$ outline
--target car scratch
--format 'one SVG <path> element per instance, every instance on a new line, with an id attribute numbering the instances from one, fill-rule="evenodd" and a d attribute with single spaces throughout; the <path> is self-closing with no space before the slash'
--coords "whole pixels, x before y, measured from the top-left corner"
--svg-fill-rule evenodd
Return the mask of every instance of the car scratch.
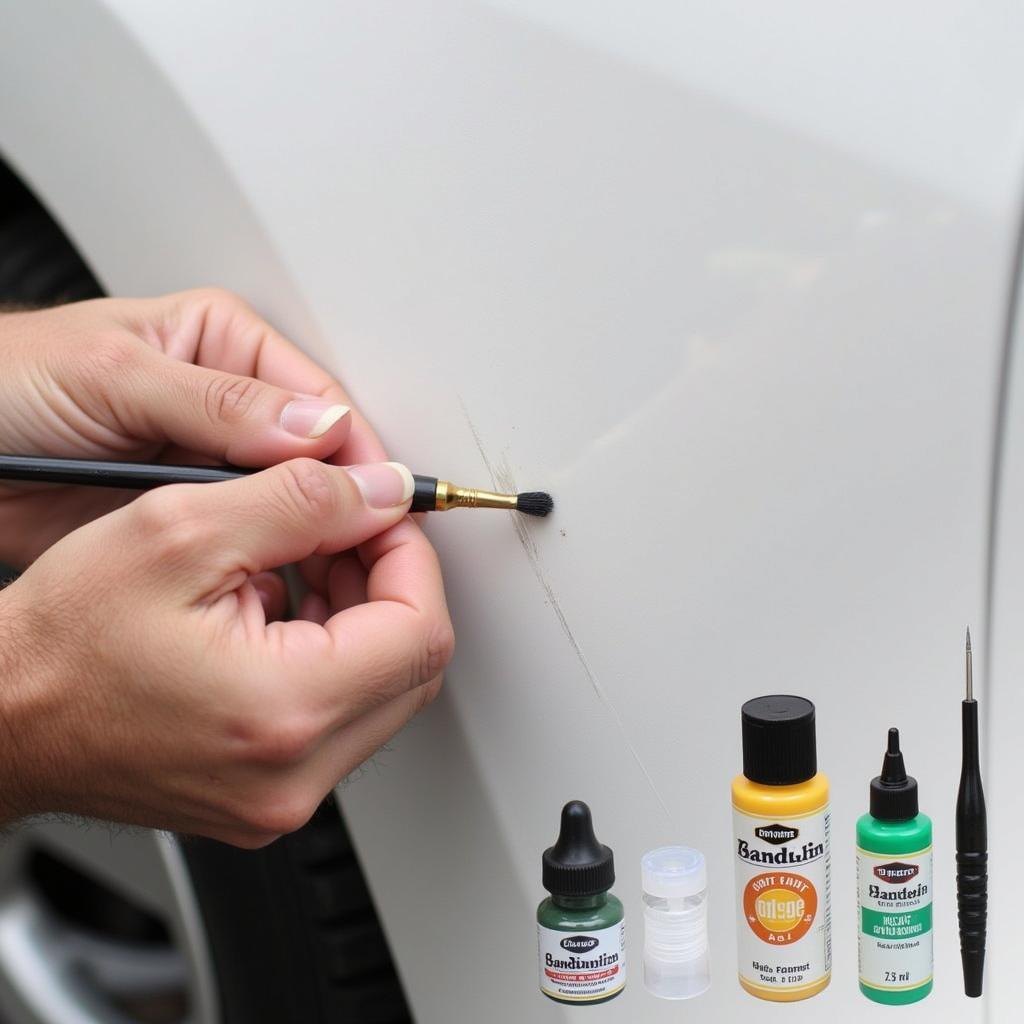
<path id="1" fill-rule="evenodd" d="M 525 516 L 510 513 L 509 519 L 528 560 L 534 575 L 544 592 L 561 630 L 568 641 L 595 694 L 612 715 L 624 743 L 670 823 L 673 819 L 667 805 L 637 750 L 629 739 L 624 723 L 618 710 L 600 683 L 571 627 L 542 566 L 539 548 L 531 533 Z M 503 493 L 518 493 L 518 486 L 506 453 L 502 454 L 500 461 L 495 465 L 487 454 L 478 431 L 461 396 L 457 396 L 464 417 L 494 489 Z"/>

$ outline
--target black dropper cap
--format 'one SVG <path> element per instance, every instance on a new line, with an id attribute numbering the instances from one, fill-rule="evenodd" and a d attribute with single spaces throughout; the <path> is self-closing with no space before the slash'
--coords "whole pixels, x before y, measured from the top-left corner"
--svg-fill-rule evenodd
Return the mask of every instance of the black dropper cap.
<path id="1" fill-rule="evenodd" d="M 605 892 L 611 888 L 615 881 L 613 855 L 610 848 L 599 843 L 594 833 L 590 809 L 583 801 L 568 802 L 562 809 L 559 835 L 555 845 L 545 850 L 542 856 L 542 885 L 548 892 L 560 896 L 590 896 Z"/>
<path id="2" fill-rule="evenodd" d="M 815 709 L 812 702 L 802 697 L 787 695 L 769 695 L 747 701 L 741 708 L 743 760 L 743 775 L 753 782 L 769 785 L 793 785 L 809 780 L 817 773 L 815 724 Z"/>
<path id="3" fill-rule="evenodd" d="M 918 786 L 916 780 L 906 774 L 903 756 L 900 750 L 899 733 L 898 728 L 890 728 L 888 732 L 888 747 L 884 757 L 881 773 L 870 782 L 870 813 L 873 818 L 886 821 L 906 821 L 914 818 L 919 814 Z"/>

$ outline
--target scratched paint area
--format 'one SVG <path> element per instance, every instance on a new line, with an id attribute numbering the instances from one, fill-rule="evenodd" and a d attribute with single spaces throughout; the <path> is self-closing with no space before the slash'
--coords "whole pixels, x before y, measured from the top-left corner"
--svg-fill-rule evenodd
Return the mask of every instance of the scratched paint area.
<path id="1" fill-rule="evenodd" d="M 580 665 L 594 692 L 611 714 L 622 739 L 670 823 L 672 818 L 667 805 L 657 788 L 650 773 L 629 738 L 623 721 L 615 705 L 601 685 L 576 637 L 544 571 L 539 548 L 530 531 L 530 517 L 509 512 L 508 518 L 527 557 L 534 575 L 541 587 L 564 635 L 570 644 Z M 489 457 L 463 400 L 458 398 L 469 430 L 495 490 L 512 494 L 520 491 L 505 452 L 496 462 Z"/>

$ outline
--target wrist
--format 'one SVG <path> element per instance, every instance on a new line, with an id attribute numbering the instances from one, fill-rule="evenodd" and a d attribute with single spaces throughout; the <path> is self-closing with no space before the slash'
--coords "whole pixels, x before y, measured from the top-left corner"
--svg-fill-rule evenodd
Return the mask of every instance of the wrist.
<path id="1" fill-rule="evenodd" d="M 42 779 L 38 776 L 33 723 L 37 718 L 32 709 L 39 704 L 38 696 L 42 685 L 41 673 L 37 670 L 32 653 L 36 646 L 29 637 L 30 630 L 18 607 L 17 585 L 0 589 L 0 825 L 8 824 L 20 818 L 46 809 L 40 797 Z"/>

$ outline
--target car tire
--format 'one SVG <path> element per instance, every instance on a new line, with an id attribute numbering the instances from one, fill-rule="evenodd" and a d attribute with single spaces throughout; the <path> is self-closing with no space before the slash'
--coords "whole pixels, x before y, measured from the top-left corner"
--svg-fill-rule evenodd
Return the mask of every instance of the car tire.
<path id="1" fill-rule="evenodd" d="M 198 893 L 219 983 L 224 1024 L 252 1024 L 257 1021 L 332 1022 L 338 1024 L 403 1024 L 411 1019 L 367 888 L 333 797 L 326 799 L 306 827 L 257 851 L 243 851 L 207 839 L 187 840 L 182 848 Z"/>

